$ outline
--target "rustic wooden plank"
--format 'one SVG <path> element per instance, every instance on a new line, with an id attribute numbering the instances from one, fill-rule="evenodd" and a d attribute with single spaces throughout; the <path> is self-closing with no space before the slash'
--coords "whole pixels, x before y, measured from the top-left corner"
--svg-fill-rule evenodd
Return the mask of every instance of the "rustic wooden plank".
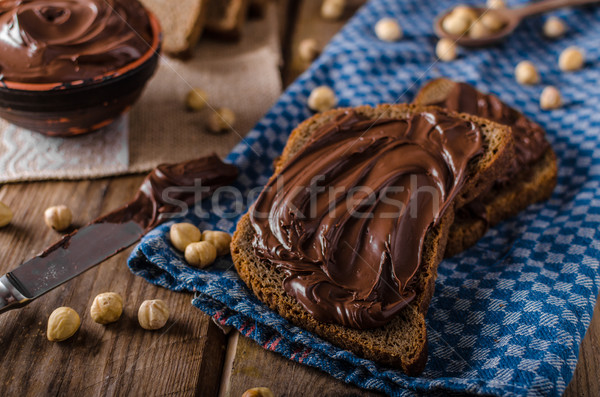
<path id="1" fill-rule="evenodd" d="M 250 339 L 239 335 L 237 342 L 236 353 L 231 369 L 231 381 L 228 386 L 228 390 L 222 395 L 234 397 L 242 395 L 245 390 L 254 387 L 267 387 L 271 389 L 275 396 L 281 397 L 288 396 L 293 397 L 297 396 L 312 397 L 341 396 L 379 396 L 379 393 L 369 392 L 335 379 L 315 368 L 306 366 L 289 360 L 276 353 L 263 349 Z"/>
<path id="2" fill-rule="evenodd" d="M 600 298 L 597 299 L 592 320 L 580 347 L 578 361 L 574 375 L 564 394 L 565 397 L 592 396 L 600 396 Z"/>
<path id="3" fill-rule="evenodd" d="M 0 348 L 3 352 L 0 362 L 3 369 L 0 373 L 0 387 L 4 395 L 88 394 L 93 395 L 161 395 L 175 393 L 179 395 L 215 395 L 218 390 L 226 338 L 210 319 L 190 304 L 192 295 L 188 293 L 176 293 L 154 286 L 131 274 L 126 265 L 129 249 L 60 287 L 22 309 L 0 315 Z M 4 185 L 0 191 L 0 199 L 11 207 L 15 214 L 13 224 L 0 230 L 0 273 L 5 273 L 58 239 L 60 235 L 46 227 L 43 221 L 43 211 L 48 205 L 65 204 L 73 210 L 75 224 L 79 226 L 101 214 L 120 206 L 131 198 L 142 180 L 141 175 L 108 180 L 73 182 L 56 182 Z M 49 342 L 45 336 L 47 317 L 54 308 L 64 305 L 74 308 L 81 316 L 82 324 L 76 336 L 62 343 Z M 124 316 L 116 323 L 106 326 L 94 323 L 89 316 L 89 308 L 95 295 L 107 291 L 117 291 L 125 298 Z M 137 323 L 137 309 L 144 299 L 159 298 L 165 300 L 171 309 L 171 318 L 164 329 L 156 331 L 145 331 Z"/>

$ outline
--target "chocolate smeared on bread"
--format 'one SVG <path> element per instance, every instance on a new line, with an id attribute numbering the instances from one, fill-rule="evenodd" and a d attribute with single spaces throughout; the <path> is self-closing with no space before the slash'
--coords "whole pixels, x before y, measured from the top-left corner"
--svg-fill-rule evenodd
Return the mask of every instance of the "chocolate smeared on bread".
<path id="1" fill-rule="evenodd" d="M 482 153 L 468 160 L 464 170 L 464 181 L 453 198 L 448 200 L 445 209 L 427 226 L 423 239 L 415 239 L 412 249 L 420 252 L 420 262 L 410 282 L 409 291 L 413 291 L 412 302 L 387 318 L 385 324 L 376 328 L 356 329 L 338 323 L 320 321 L 286 290 L 285 281 L 289 274 L 286 268 L 258 255 L 254 242 L 257 234 L 247 213 L 240 221 L 232 242 L 232 254 L 236 268 L 241 277 L 258 298 L 287 319 L 345 349 L 372 360 L 399 368 L 409 374 L 417 374 L 423 370 L 426 360 L 426 328 L 424 317 L 433 293 L 438 264 L 442 258 L 449 229 L 454 217 L 455 207 L 471 200 L 489 187 L 493 180 L 499 177 L 513 153 L 511 132 L 505 127 L 473 116 L 461 115 L 439 109 L 404 105 L 382 105 L 375 108 L 366 106 L 353 109 L 337 109 L 314 116 L 295 129 L 276 165 L 270 184 L 289 167 L 294 167 L 295 159 L 310 152 L 314 142 L 318 142 L 324 128 L 331 128 L 332 122 L 350 113 L 363 120 L 380 120 L 399 125 L 432 114 L 455 119 L 457 123 L 473 123 L 480 132 Z M 320 138 L 344 140 L 344 135 L 353 132 L 340 129 L 324 135 Z M 281 252 L 285 255 L 294 253 L 292 247 L 287 247 Z M 361 168 L 353 170 L 350 164 L 346 164 L 350 175 Z M 370 234 L 360 233 L 359 238 L 368 239 Z M 385 251 L 380 245 L 375 247 L 383 255 Z M 337 271 L 345 271 L 342 266 Z M 351 154 L 356 152 L 349 147 Z M 309 269 L 308 274 L 315 270 Z"/>
<path id="2" fill-rule="evenodd" d="M 297 299 L 305 309 L 319 321 L 336 323 L 360 329 L 382 326 L 413 300 L 415 295 L 411 284 L 421 261 L 421 248 L 430 225 L 439 223 L 446 209 L 465 184 L 468 162 L 483 153 L 483 144 L 480 130 L 473 122 L 449 116 L 433 110 L 410 115 L 405 119 L 380 118 L 375 120 L 348 110 L 315 131 L 310 139 L 265 188 L 250 212 L 250 218 L 255 231 L 254 244 L 256 255 L 280 267 L 286 274 L 284 285 L 286 292 Z"/>
<path id="3" fill-rule="evenodd" d="M 470 85 L 445 79 L 436 79 L 425 85 L 420 91 L 415 100 L 415 104 L 440 106 L 455 111 L 476 115 L 508 126 L 512 129 L 515 145 L 515 154 L 505 171 L 488 190 L 479 197 L 458 210 L 449 237 L 446 256 L 452 256 L 475 244 L 485 233 L 488 227 L 496 224 L 503 220 L 515 215 L 530 204 L 547 199 L 551 194 L 556 184 L 557 168 L 555 155 L 546 138 L 545 132 L 541 126 L 527 118 L 521 113 L 507 105 L 494 95 L 481 93 Z"/>

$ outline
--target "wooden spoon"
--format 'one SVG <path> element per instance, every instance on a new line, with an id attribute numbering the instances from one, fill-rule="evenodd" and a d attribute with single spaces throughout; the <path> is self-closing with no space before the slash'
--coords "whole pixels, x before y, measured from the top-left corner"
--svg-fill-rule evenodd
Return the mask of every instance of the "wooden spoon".
<path id="1" fill-rule="evenodd" d="M 449 38 L 455 41 L 459 45 L 467 47 L 478 47 L 485 46 L 496 43 L 504 39 L 514 31 L 524 18 L 537 14 L 543 13 L 564 7 L 582 5 L 600 2 L 600 0 L 544 0 L 520 7 L 511 9 L 491 9 L 483 7 L 473 7 L 472 9 L 480 16 L 485 13 L 492 13 L 502 21 L 504 26 L 498 32 L 492 32 L 489 36 L 478 38 L 469 37 L 467 32 L 461 35 L 453 35 L 446 32 L 442 27 L 442 21 L 451 13 L 453 8 L 439 15 L 434 24 L 434 30 L 436 35 L 441 38 Z"/>

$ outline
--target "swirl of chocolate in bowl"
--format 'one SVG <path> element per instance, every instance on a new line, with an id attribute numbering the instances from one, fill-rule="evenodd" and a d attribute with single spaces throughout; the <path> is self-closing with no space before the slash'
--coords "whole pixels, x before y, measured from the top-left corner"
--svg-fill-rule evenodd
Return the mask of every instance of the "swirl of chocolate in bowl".
<path id="1" fill-rule="evenodd" d="M 363 329 L 385 325 L 414 299 L 416 293 L 411 288 L 411 282 L 419 269 L 425 238 L 430 226 L 439 222 L 445 211 L 464 185 L 469 161 L 483 152 L 482 132 L 472 122 L 450 117 L 435 110 L 415 114 L 404 120 L 392 119 L 370 119 L 349 110 L 316 130 L 308 142 L 282 169 L 276 178 L 271 179 L 250 211 L 250 218 L 255 234 L 253 245 L 257 256 L 281 268 L 285 272 L 284 289 L 318 320 Z"/>
<path id="2" fill-rule="evenodd" d="M 9 0 L 0 2 L 0 71 L 2 79 L 24 83 L 46 83 L 65 82 L 90 79 L 119 68 L 141 57 L 148 49 L 151 43 L 152 33 L 148 16 L 141 4 L 135 1 L 95 0 L 27 0 L 15 1 Z"/>
<path id="3" fill-rule="evenodd" d="M 161 38 L 159 22 L 136 0 L 6 0 L 0 2 L 0 116 L 15 124 L 49 135 L 73 135 L 99 129 L 113 121 L 136 101 L 147 81 L 156 69 Z"/>

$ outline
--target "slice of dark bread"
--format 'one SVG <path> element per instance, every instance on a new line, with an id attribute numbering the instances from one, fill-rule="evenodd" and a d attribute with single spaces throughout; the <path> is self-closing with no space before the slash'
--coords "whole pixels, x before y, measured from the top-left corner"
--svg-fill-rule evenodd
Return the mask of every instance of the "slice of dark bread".
<path id="1" fill-rule="evenodd" d="M 511 175 L 508 183 L 495 184 L 490 191 L 477 198 L 478 211 L 470 211 L 465 208 L 457 210 L 454 222 L 450 230 L 445 256 L 450 257 L 457 254 L 474 245 L 487 231 L 489 227 L 494 225 L 517 214 L 533 203 L 545 200 L 549 198 L 556 184 L 557 172 L 557 166 L 555 153 L 547 142 L 544 142 L 548 147 L 539 158 L 530 164 L 520 165 L 520 172 L 516 177 Z M 419 92 L 413 103 L 423 105 L 437 104 L 444 101 L 458 83 L 448 79 L 440 78 L 428 82 Z"/>
<path id="2" fill-rule="evenodd" d="M 468 202 L 488 188 L 491 182 L 500 175 L 513 152 L 512 134 L 508 128 L 474 116 L 450 112 L 437 108 L 420 107 L 411 105 L 381 105 L 376 108 L 365 106 L 352 109 L 357 113 L 373 119 L 384 118 L 406 119 L 411 115 L 434 109 L 452 116 L 470 120 L 479 126 L 483 134 L 484 153 L 471 161 L 468 166 L 468 176 L 464 188 L 445 212 L 437 226 L 431 225 L 426 236 L 420 268 L 414 280 L 415 299 L 385 326 L 373 329 L 355 329 L 336 324 L 329 324 L 318 321 L 311 315 L 293 298 L 286 293 L 283 287 L 284 273 L 274 265 L 257 257 L 253 248 L 254 231 L 247 213 L 238 224 L 231 246 L 233 261 L 240 276 L 256 296 L 271 308 L 293 323 L 315 333 L 326 340 L 340 347 L 351 351 L 358 355 L 380 363 L 398 368 L 410 375 L 419 374 L 425 367 L 427 356 L 427 335 L 425 317 L 434 289 L 438 264 L 442 259 L 450 226 L 453 221 L 456 204 Z M 283 152 L 276 162 L 273 179 L 285 165 L 307 142 L 319 127 L 332 121 L 348 109 L 337 109 L 314 116 L 303 122 L 293 131 Z"/>
<path id="3" fill-rule="evenodd" d="M 201 36 L 206 20 L 208 5 L 208 0 L 181 0 L 175 3 L 170 0 L 140 0 L 142 4 L 155 14 L 159 20 L 163 33 L 163 50 L 168 54 L 180 58 L 188 58 L 192 55 L 193 49 Z"/>
<path id="4" fill-rule="evenodd" d="M 248 16 L 251 18 L 262 18 L 266 14 L 266 10 L 269 2 L 271 0 L 249 0 L 249 5 Z"/>
<path id="5" fill-rule="evenodd" d="M 206 33 L 212 37 L 224 40 L 239 40 L 247 17 L 250 3 L 249 0 L 209 0 L 208 17 L 206 27 Z"/>

